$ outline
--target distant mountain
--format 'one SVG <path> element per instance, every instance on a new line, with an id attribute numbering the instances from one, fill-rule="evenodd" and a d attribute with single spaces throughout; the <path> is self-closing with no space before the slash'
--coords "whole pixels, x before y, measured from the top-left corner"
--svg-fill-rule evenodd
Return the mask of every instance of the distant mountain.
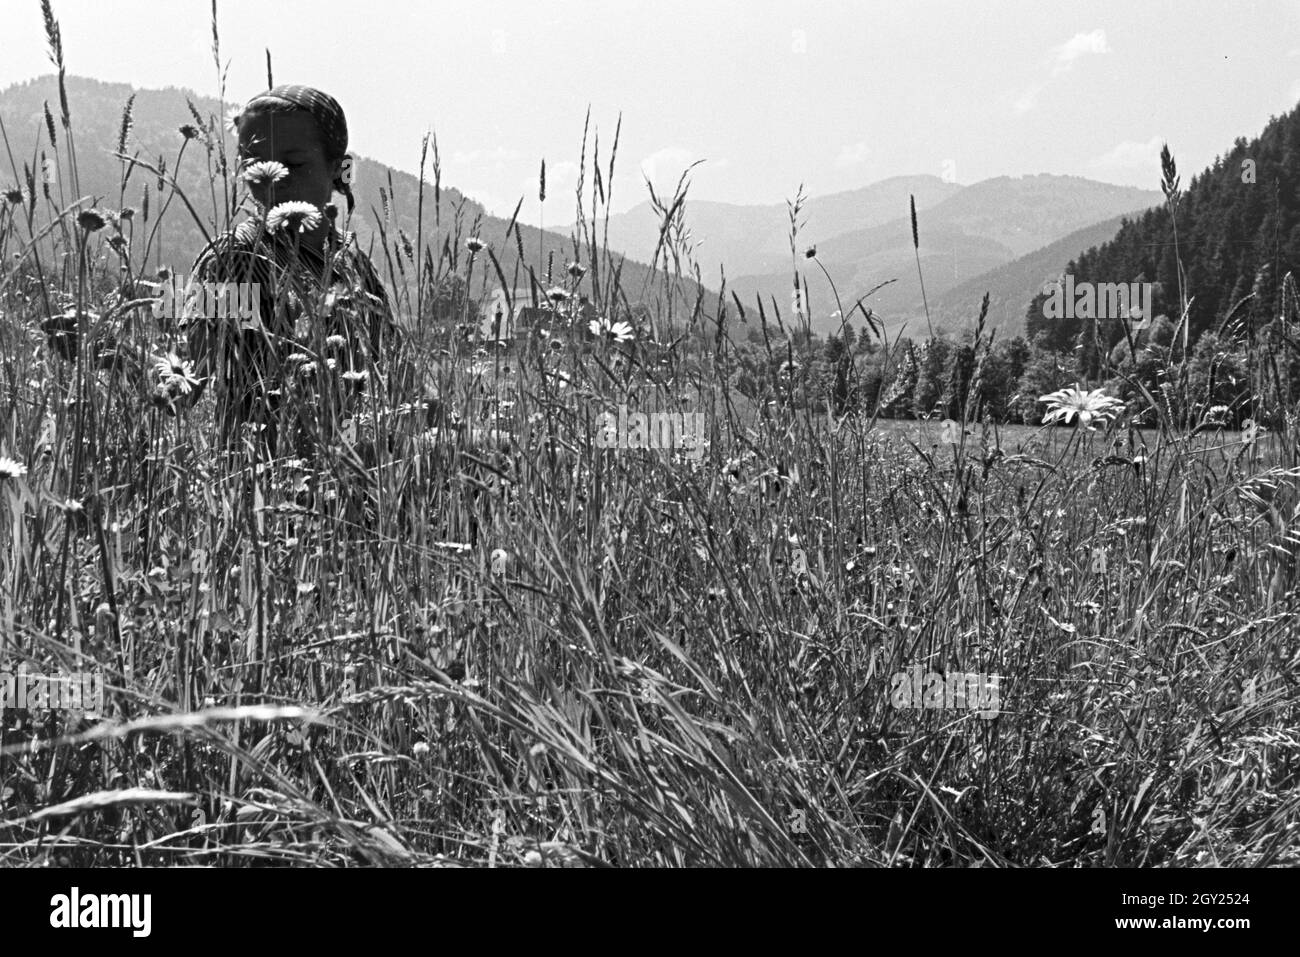
<path id="1" fill-rule="evenodd" d="M 918 209 L 920 251 L 926 297 L 933 308 L 952 288 L 1091 224 L 1150 207 L 1163 199 L 1158 192 L 1110 185 L 1077 177 L 1044 175 L 994 178 L 966 187 L 926 210 Z M 843 233 L 816 244 L 818 257 L 838 289 L 845 310 L 875 285 L 896 278 L 866 301 L 893 330 L 907 323 L 912 331 L 925 329 L 923 298 L 917 274 L 910 217 L 905 197 L 894 219 L 884 224 Z M 729 284 L 745 303 L 761 295 L 766 303 L 773 296 L 785 314 L 790 310 L 793 280 L 789 268 L 762 275 L 737 276 Z M 801 260 L 800 267 L 808 288 L 813 331 L 826 332 L 839 326 L 833 292 L 820 270 Z"/>
<path id="2" fill-rule="evenodd" d="M 692 242 L 700 244 L 695 254 L 705 283 L 716 290 L 720 279 L 719 264 L 725 267 L 727 277 L 775 271 L 787 267 L 791 260 L 789 244 L 789 212 L 786 204 L 740 205 L 694 200 L 687 193 L 685 220 Z M 900 208 L 906 209 L 909 194 L 915 194 L 918 209 L 928 209 L 964 188 L 930 175 L 890 178 L 859 189 L 808 199 L 798 219 L 805 224 L 798 239 L 802 246 L 849 231 L 882 224 L 898 216 Z M 640 261 L 650 262 L 658 242 L 662 221 L 648 201 L 609 219 L 609 245 Z"/>
<path id="3" fill-rule="evenodd" d="M 1030 302 L 1039 294 L 1045 283 L 1060 276 L 1071 260 L 1113 238 L 1125 222 L 1127 217 L 1120 216 L 1077 230 L 1064 238 L 958 284 L 930 301 L 931 318 L 936 326 L 957 330 L 964 329 L 976 319 L 985 292 L 991 297 L 986 324 L 999 329 L 999 339 L 1025 333 L 1025 315 Z"/>
<path id="4" fill-rule="evenodd" d="M 133 121 L 126 138 L 127 152 L 155 165 L 163 157 L 211 234 L 222 219 L 215 210 L 222 203 L 220 178 L 215 199 L 209 187 L 209 167 L 216 167 L 201 138 L 186 143 L 178 128 L 196 122 L 186 102 L 191 101 L 206 127 L 213 116 L 218 129 L 226 127 L 221 102 L 180 89 L 134 90 L 130 85 L 69 76 L 67 86 L 81 194 L 92 196 L 107 210 L 130 205 L 142 213 L 144 189 L 150 190 L 151 219 L 147 226 L 139 214 L 134 223 L 133 257 L 137 263 L 161 208 L 157 176 L 137 166 L 131 173 L 123 196 L 118 195 L 124 164 L 111 155 L 119 143 L 124 107 L 134 92 Z M 574 256 L 574 242 L 566 235 L 521 225 L 525 262 L 516 278 L 517 244 L 514 235 L 506 236 L 508 221 L 487 214 L 482 206 L 444 182 L 437 205 L 431 181 L 424 188 L 423 240 L 437 262 L 444 245 L 460 259 L 457 272 L 464 274 L 464 239 L 476 233 L 496 254 L 512 288 L 527 286 L 527 265 L 537 269 L 542 282 L 548 258 L 553 257 L 555 282 L 566 279 L 565 266 Z M 355 154 L 364 143 L 354 143 L 356 212 L 350 225 L 386 280 L 390 278 L 389 259 L 398 260 L 403 235 L 415 244 L 418 178 Z M 33 169 L 40 190 L 42 153 L 53 157 L 42 109 L 47 102 L 54 115 L 60 165 L 53 200 L 67 204 L 75 201 L 67 159 L 67 135 L 60 125 L 57 78 L 48 76 L 0 90 L 0 118 L 8 135 L 15 171 L 2 156 L 0 187 L 21 183 L 24 163 Z M 149 253 L 148 268 L 166 267 L 185 274 L 204 243 L 203 232 L 178 199 L 170 207 Z M 620 280 L 630 302 L 654 303 L 657 292 L 645 286 L 654 274 L 643 264 L 627 261 Z M 473 295 L 488 298 L 500 284 L 485 254 L 475 268 Z M 377 226 L 386 216 L 381 187 L 388 193 L 388 254 L 380 248 Z M 228 156 L 234 157 L 234 137 L 225 129 Z M 594 277 L 589 269 L 580 291 L 590 291 Z M 38 221 L 43 215 L 44 199 L 38 202 Z"/>

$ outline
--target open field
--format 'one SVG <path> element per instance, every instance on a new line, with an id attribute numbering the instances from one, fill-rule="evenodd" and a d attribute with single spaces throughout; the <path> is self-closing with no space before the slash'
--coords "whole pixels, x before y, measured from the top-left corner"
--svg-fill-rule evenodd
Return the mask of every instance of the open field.
<path id="1" fill-rule="evenodd" d="M 600 861 L 618 864 L 935 863 L 1244 863 L 1294 861 L 1295 619 L 1294 466 L 1243 444 L 1193 451 L 1157 438 L 1148 467 L 1094 466 L 1111 436 L 1050 429 L 1050 446 L 988 455 L 977 425 L 962 447 L 905 443 L 912 425 L 812 429 L 793 411 L 750 433 L 728 427 L 726 397 L 704 391 L 712 444 L 699 462 L 678 453 L 594 448 L 591 411 L 624 397 L 593 357 L 541 363 L 572 378 L 522 374 L 515 416 L 534 430 L 486 451 L 456 431 L 398 433 L 390 457 L 364 470 L 340 447 L 314 460 L 248 464 L 212 454 L 201 409 L 170 419 L 95 381 L 99 459 L 74 481 L 68 373 L 39 359 L 18 368 L 7 404 L 7 450 L 30 450 L 28 475 L 4 482 L 5 600 L 17 654 L 37 671 L 103 669 L 110 684 L 108 722 L 77 725 L 54 713 L 5 714 L 6 861 L 345 863 L 349 861 Z M 891 707 L 890 676 L 913 667 L 1001 675 L 999 715 Z M 123 800 L 42 817 L 42 810 L 107 790 Z M 37 410 L 58 409 L 52 446 L 42 455 Z M 463 363 L 445 363 L 444 396 L 464 390 Z M 168 793 L 136 804 L 123 787 Z"/>
<path id="2" fill-rule="evenodd" d="M 620 291 L 617 257 L 584 236 L 583 270 L 546 277 L 559 290 L 547 336 L 499 350 L 456 335 L 426 307 L 444 279 L 491 268 L 476 249 L 416 280 L 421 252 L 380 228 L 404 340 L 363 382 L 336 374 L 318 326 L 304 340 L 316 375 L 285 374 L 281 433 L 301 438 L 295 452 L 267 459 L 254 442 L 223 447 L 210 390 L 191 406 L 175 400 L 180 332 L 155 317 L 141 282 L 158 278 L 138 257 L 148 216 L 84 218 L 114 202 L 47 195 L 4 203 L 0 226 L 0 671 L 102 676 L 105 702 L 96 713 L 12 704 L 0 713 L 0 862 L 4 865 L 1045 866 L 1300 865 L 1300 698 L 1297 693 L 1300 430 L 1293 410 L 1270 432 L 1130 430 L 1131 406 L 1097 429 L 996 426 L 973 413 L 962 429 L 856 412 L 829 420 L 809 363 L 781 365 L 792 340 L 765 347 L 772 381 L 747 398 L 735 390 L 735 316 L 706 314 L 680 291 L 690 263 L 656 272 L 658 288 Z M 608 448 L 598 421 L 623 406 L 702 416 L 705 447 Z M 637 297 L 656 311 L 627 341 L 588 334 L 575 302 L 587 290 L 605 316 Z M 212 198 L 186 197 L 219 227 L 238 183 L 213 179 Z M 459 222 L 426 243 L 467 250 Z"/>

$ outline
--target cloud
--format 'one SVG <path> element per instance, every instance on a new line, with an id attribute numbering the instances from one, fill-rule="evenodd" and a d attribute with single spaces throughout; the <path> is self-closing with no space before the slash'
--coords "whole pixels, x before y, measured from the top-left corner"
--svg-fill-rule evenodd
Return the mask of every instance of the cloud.
<path id="1" fill-rule="evenodd" d="M 1053 75 L 1060 75 L 1070 70 L 1076 61 L 1087 55 L 1111 52 L 1103 29 L 1099 28 L 1087 33 L 1077 33 L 1067 41 L 1052 49 Z"/>
<path id="2" fill-rule="evenodd" d="M 641 174 L 652 183 L 657 193 L 674 190 L 684 170 L 699 157 L 692 151 L 682 147 L 670 146 L 660 149 L 642 159 L 640 166 Z"/>
<path id="3" fill-rule="evenodd" d="M 1055 78 L 1070 72 L 1078 60 L 1086 56 L 1112 52 L 1103 29 L 1098 28 L 1089 32 L 1077 33 L 1065 42 L 1054 47 L 1049 52 L 1048 61 L 1051 67 L 1049 81 L 1036 81 L 1011 98 L 1011 108 L 1016 115 L 1025 114 L 1037 106 L 1039 95 L 1043 92 L 1051 78 Z"/>
<path id="4" fill-rule="evenodd" d="M 1290 101 L 1294 102 L 1300 100 L 1300 78 L 1299 78 L 1292 82 L 1289 92 Z"/>
<path id="5" fill-rule="evenodd" d="M 1091 162 L 1091 166 L 1099 170 L 1114 173 L 1148 173 L 1154 181 L 1160 177 L 1160 151 L 1165 139 L 1159 136 L 1155 136 L 1144 142 L 1136 141 L 1123 141 L 1109 151 Z"/>
<path id="6" fill-rule="evenodd" d="M 865 161 L 870 153 L 870 149 L 865 142 L 859 141 L 842 147 L 834 162 L 835 167 L 843 169 L 859 165 Z"/>
<path id="7" fill-rule="evenodd" d="M 552 185 L 557 187 L 568 186 L 576 184 L 578 165 L 577 161 L 564 160 L 547 165 L 547 172 L 548 192 Z"/>
<path id="8" fill-rule="evenodd" d="M 578 166 L 577 162 L 566 160 L 552 163 L 548 162 L 546 166 L 546 192 L 548 200 L 563 193 L 568 194 L 571 198 L 573 189 L 576 185 Z M 520 187 L 528 204 L 537 199 L 540 182 L 540 160 L 537 169 L 534 173 L 520 181 Z"/>
<path id="9" fill-rule="evenodd" d="M 1025 89 L 1014 101 L 1012 107 L 1016 114 L 1023 114 L 1033 109 L 1037 104 L 1037 100 L 1039 95 L 1044 88 L 1044 84 L 1037 83 Z"/>

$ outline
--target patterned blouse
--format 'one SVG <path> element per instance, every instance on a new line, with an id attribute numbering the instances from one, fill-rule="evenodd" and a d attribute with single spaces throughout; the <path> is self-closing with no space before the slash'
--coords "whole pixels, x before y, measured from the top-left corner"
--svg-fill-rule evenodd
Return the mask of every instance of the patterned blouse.
<path id="1" fill-rule="evenodd" d="M 386 292 L 369 258 L 358 248 L 353 233 L 345 237 L 331 229 L 324 253 L 299 246 L 282 232 L 268 233 L 261 222 L 249 220 L 213 241 L 194 262 L 183 322 L 196 375 L 216 390 L 219 438 L 227 443 L 238 437 L 241 426 L 251 424 L 274 455 L 286 399 L 310 393 L 303 388 L 342 378 L 358 390 L 382 372 L 385 357 L 399 337 Z M 291 413 L 297 414 L 318 403 L 294 401 Z M 221 283 L 250 284 L 214 295 Z"/>

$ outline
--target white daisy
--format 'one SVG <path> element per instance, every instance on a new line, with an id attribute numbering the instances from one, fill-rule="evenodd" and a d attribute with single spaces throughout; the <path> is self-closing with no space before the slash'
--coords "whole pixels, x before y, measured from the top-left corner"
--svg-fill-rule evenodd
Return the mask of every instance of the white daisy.
<path id="1" fill-rule="evenodd" d="M 625 321 L 612 322 L 606 317 L 600 317 L 589 322 L 588 328 L 593 335 L 602 338 L 606 338 L 619 343 L 629 341 L 634 338 L 634 332 L 630 324 Z"/>
<path id="2" fill-rule="evenodd" d="M 154 358 L 154 370 L 160 381 L 160 385 L 186 396 L 195 388 L 199 386 L 201 381 L 196 375 L 191 363 L 178 357 L 174 352 Z"/>
<path id="3" fill-rule="evenodd" d="M 309 232 L 317 228 L 322 223 L 322 214 L 319 208 L 310 203 L 294 201 L 277 204 L 267 213 L 267 229 L 273 233 L 283 228 L 289 232 Z"/>
<path id="4" fill-rule="evenodd" d="M 289 171 L 283 164 L 273 161 L 264 161 L 247 164 L 240 176 L 251 186 L 264 186 L 276 183 L 288 176 Z"/>
<path id="5" fill-rule="evenodd" d="M 1117 399 L 1107 396 L 1102 388 L 1087 392 L 1083 391 L 1077 385 L 1073 388 L 1066 388 L 1040 397 L 1039 401 L 1049 403 L 1049 409 L 1041 423 L 1047 424 L 1059 421 L 1069 424 L 1077 414 L 1081 425 L 1092 429 L 1091 422 L 1095 419 L 1105 422 L 1124 409 L 1124 403 Z"/>
<path id="6" fill-rule="evenodd" d="M 0 480 L 13 479 L 17 479 L 23 477 L 27 472 L 26 466 L 22 463 L 8 457 L 0 456 Z"/>

